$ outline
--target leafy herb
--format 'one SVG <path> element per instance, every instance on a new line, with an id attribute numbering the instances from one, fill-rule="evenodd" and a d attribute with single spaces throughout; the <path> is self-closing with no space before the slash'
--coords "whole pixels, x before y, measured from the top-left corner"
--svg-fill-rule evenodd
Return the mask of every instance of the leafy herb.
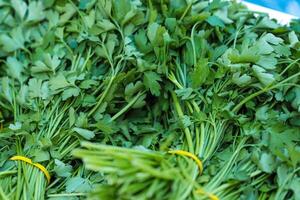
<path id="1" fill-rule="evenodd" d="M 0 0 L 0 199 L 160 199 L 223 199 L 299 199 L 300 161 L 299 133 L 300 115 L 299 63 L 300 59 L 299 20 L 293 20 L 289 26 L 282 26 L 262 13 L 253 13 L 238 2 L 217 0 L 209 1 L 106 0 L 54 1 L 42 1 Z M 44 166 L 52 176 L 49 185 L 42 171 L 24 162 L 9 160 L 16 155 L 27 157 Z M 177 152 L 189 152 L 180 154 L 169 154 L 169 150 Z M 203 170 L 199 169 L 200 162 Z"/>

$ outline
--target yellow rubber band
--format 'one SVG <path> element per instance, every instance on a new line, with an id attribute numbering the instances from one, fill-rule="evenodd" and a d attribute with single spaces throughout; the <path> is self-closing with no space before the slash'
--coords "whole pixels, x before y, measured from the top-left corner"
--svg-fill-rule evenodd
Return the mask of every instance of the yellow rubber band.
<path id="1" fill-rule="evenodd" d="M 174 154 L 190 157 L 191 158 L 195 161 L 199 168 L 199 173 L 202 174 L 203 170 L 203 165 L 200 159 L 197 159 L 199 158 L 195 155 L 189 152 L 181 150 L 169 150 L 171 151 L 167 151 L 169 152 L 167 153 Z"/>
<path id="2" fill-rule="evenodd" d="M 219 200 L 219 198 L 215 195 L 211 193 L 204 191 L 204 189 L 200 188 L 197 190 L 196 189 L 196 193 L 200 194 L 205 195 L 211 200 Z"/>
<path id="3" fill-rule="evenodd" d="M 32 160 L 26 157 L 22 156 L 14 156 L 10 158 L 10 160 L 19 161 L 17 160 L 25 162 L 32 165 L 37 168 L 45 174 L 43 175 L 45 175 L 48 182 L 49 184 L 50 182 L 51 177 L 50 175 L 46 168 L 42 165 L 38 163 L 33 163 Z"/>

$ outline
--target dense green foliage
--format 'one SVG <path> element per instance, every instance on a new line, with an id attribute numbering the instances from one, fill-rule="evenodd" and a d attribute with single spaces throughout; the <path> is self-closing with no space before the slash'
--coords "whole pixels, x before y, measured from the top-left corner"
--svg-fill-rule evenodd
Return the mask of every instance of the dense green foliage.
<path id="1" fill-rule="evenodd" d="M 286 199 L 300 200 L 300 22 L 294 21 L 288 26 L 279 25 L 264 14 L 251 12 L 239 3 L 217 0 L 211 1 L 171 0 L 0 0 L 0 199 L 51 200 L 102 199 L 142 200 L 146 199 L 169 200 L 201 199 L 222 200 L 243 199 L 247 200 Z M 52 176 L 49 185 L 42 171 L 22 161 L 8 160 L 15 155 L 25 156 L 46 167 Z M 197 156 L 202 162 L 204 172 L 199 172 L 199 167 L 193 158 L 167 152 L 174 149 L 187 151 Z"/>

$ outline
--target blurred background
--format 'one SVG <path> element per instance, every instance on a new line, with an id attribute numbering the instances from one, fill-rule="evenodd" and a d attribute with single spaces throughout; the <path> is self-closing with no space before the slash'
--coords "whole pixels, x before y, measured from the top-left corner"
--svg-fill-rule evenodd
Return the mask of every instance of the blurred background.
<path id="1" fill-rule="evenodd" d="M 295 16 L 300 17 L 300 0 L 246 0 L 246 2 L 247 2 L 260 5 L 264 7 L 270 8 L 275 10 L 290 14 Z"/>

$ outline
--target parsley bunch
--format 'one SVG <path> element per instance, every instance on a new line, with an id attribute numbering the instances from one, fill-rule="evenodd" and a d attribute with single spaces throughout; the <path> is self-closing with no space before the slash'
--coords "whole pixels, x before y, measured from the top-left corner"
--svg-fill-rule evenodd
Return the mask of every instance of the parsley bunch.
<path id="1" fill-rule="evenodd" d="M 29 0 L 0 0 L 0 199 L 48 199 L 53 200 L 76 199 L 212 199 L 275 199 L 299 199 L 300 169 L 300 88 L 300 65 L 299 20 L 292 21 L 289 26 L 282 26 L 265 14 L 250 11 L 239 2 L 220 0 L 206 1 L 178 0 Z M 9 160 L 14 156 L 23 156 L 45 167 L 52 177 L 49 183 L 43 171 L 21 160 Z"/>

